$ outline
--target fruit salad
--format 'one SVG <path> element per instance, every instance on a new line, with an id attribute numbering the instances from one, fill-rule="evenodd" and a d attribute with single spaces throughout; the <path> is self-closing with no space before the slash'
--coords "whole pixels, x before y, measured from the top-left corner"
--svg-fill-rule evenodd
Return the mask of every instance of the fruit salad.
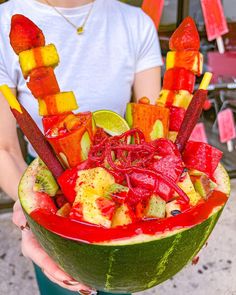
<path id="1" fill-rule="evenodd" d="M 54 71 L 59 62 L 59 57 L 54 44 L 46 45 L 43 32 L 27 18 L 21 15 L 13 15 L 11 25 L 10 40 L 15 53 L 19 55 L 19 61 L 24 77 L 28 79 L 27 85 L 39 104 L 39 114 L 43 116 L 44 137 L 66 171 L 52 174 L 47 168 L 47 162 L 41 161 L 36 176 L 33 191 L 43 199 L 40 209 L 47 210 L 56 215 L 76 221 L 94 224 L 108 229 L 153 219 L 159 220 L 175 216 L 187 212 L 192 208 L 208 201 L 218 186 L 214 175 L 223 153 L 206 143 L 187 141 L 197 121 L 208 93 L 202 88 L 192 95 L 195 79 L 194 74 L 202 74 L 202 56 L 198 51 L 200 46 L 198 33 L 191 17 L 186 18 L 170 39 L 170 51 L 167 56 L 167 70 L 164 77 L 163 90 L 156 105 L 151 105 L 148 97 L 143 97 L 136 103 L 127 104 L 126 121 L 131 129 L 123 133 L 119 129 L 119 134 L 110 136 L 109 131 L 98 123 L 103 119 L 104 111 L 95 124 L 92 112 L 74 114 L 72 111 L 78 108 L 73 92 L 61 92 Z M 112 120 L 125 121 L 115 112 L 110 118 Z M 176 131 L 176 142 L 170 135 L 171 131 Z M 27 112 L 19 103 L 18 108 Z M 207 73 L 204 79 L 210 79 Z M 18 116 L 13 106 L 13 113 Z M 26 117 L 23 112 L 20 118 Z M 40 152 L 42 147 L 36 146 Z"/>
<path id="2" fill-rule="evenodd" d="M 13 49 L 19 56 L 19 60 L 24 77 L 28 79 L 27 85 L 39 103 L 39 114 L 43 116 L 44 134 L 38 129 L 27 110 L 19 103 L 5 84 L 0 89 L 6 98 L 17 121 L 40 157 L 29 166 L 22 179 L 19 188 L 20 201 L 33 231 L 43 247 L 70 275 L 100 290 L 119 292 L 137 292 L 151 287 L 169 278 L 177 272 L 198 253 L 210 234 L 229 196 L 230 186 L 227 173 L 220 163 L 222 152 L 206 143 L 189 141 L 190 136 L 200 116 L 207 94 L 207 87 L 211 78 L 210 72 L 205 74 L 199 89 L 193 94 L 195 79 L 195 74 L 199 75 L 202 71 L 202 56 L 198 51 L 200 46 L 198 33 L 192 18 L 186 18 L 170 39 L 170 52 L 167 59 L 167 65 L 162 92 L 155 105 L 150 104 L 150 100 L 145 96 L 135 103 L 128 103 L 126 111 L 126 120 L 117 114 L 105 109 L 94 113 L 72 113 L 78 106 L 73 92 L 60 90 L 54 71 L 60 60 L 54 44 L 45 45 L 45 39 L 41 30 L 28 19 L 21 15 L 15 15 L 12 19 L 10 38 Z M 93 268 L 87 268 L 88 261 L 93 264 Z M 175 259 L 179 259 L 179 264 L 174 263 Z M 140 275 L 137 280 L 137 270 Z"/>

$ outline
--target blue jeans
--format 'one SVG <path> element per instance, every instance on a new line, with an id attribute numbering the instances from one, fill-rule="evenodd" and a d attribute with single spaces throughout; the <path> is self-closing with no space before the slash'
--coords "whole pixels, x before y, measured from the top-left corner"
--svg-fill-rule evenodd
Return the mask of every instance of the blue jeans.
<path id="1" fill-rule="evenodd" d="M 41 295 L 71 295 L 76 294 L 78 295 L 78 292 L 73 292 L 65 289 L 57 285 L 52 282 L 46 277 L 38 266 L 34 265 L 36 276 L 40 292 Z M 98 292 L 99 295 L 116 295 L 111 293 L 110 293 Z M 125 295 L 131 295 L 129 294 L 122 294 Z"/>

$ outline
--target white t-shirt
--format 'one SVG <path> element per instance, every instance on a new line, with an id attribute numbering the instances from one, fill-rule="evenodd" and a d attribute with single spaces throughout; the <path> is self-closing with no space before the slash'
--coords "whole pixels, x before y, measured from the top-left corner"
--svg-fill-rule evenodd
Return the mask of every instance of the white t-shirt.
<path id="1" fill-rule="evenodd" d="M 162 61 L 157 33 L 151 19 L 138 8 L 127 5 L 115 0 L 96 0 L 89 18 L 83 35 L 78 35 L 75 29 L 52 8 L 35 0 L 11 0 L 0 6 L 0 84 L 6 83 L 11 87 L 17 88 L 18 98 L 41 128 L 41 119 L 38 114 L 37 100 L 33 98 L 27 87 L 19 66 L 17 55 L 13 51 L 9 42 L 10 23 L 12 14 L 22 14 L 28 17 L 40 27 L 45 35 L 47 43 L 55 43 L 60 57 L 60 64 L 55 70 L 61 91 L 74 91 L 79 107 L 79 111 L 94 111 L 100 109 L 109 109 L 123 115 L 127 104 L 130 99 L 135 73 L 154 67 L 162 65 Z M 72 8 L 58 8 L 71 22 L 79 26 L 82 24 L 91 7 L 89 4 L 80 7 Z M 30 154 L 35 155 L 34 149 L 29 145 Z"/>

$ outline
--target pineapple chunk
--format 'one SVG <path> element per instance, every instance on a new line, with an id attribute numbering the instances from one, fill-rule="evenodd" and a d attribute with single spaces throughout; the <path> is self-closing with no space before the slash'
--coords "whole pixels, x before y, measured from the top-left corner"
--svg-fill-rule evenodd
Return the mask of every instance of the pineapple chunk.
<path id="1" fill-rule="evenodd" d="M 103 168 L 99 167 L 95 168 L 84 170 L 78 172 L 78 177 L 75 190 L 76 190 L 77 194 L 75 201 L 75 203 L 81 202 L 81 198 L 83 197 L 85 191 L 89 191 L 101 197 L 101 196 L 105 196 L 106 192 L 109 188 L 111 185 L 115 183 L 114 177 L 108 172 Z"/>
<path id="2" fill-rule="evenodd" d="M 75 189 L 77 193 L 74 204 L 76 206 L 77 203 L 81 204 L 83 219 L 88 222 L 95 224 L 101 225 L 108 228 L 112 225 L 109 216 L 104 216 L 101 211 L 98 205 L 97 201 L 103 197 L 110 186 L 115 183 L 114 177 L 108 172 L 104 169 L 100 167 L 91 169 L 83 170 L 78 172 L 78 177 L 76 185 L 76 189 Z"/>
<path id="3" fill-rule="evenodd" d="M 168 135 L 168 139 L 172 141 L 172 142 L 176 142 L 175 141 L 177 137 L 178 133 L 177 131 L 169 131 Z"/>
<path id="4" fill-rule="evenodd" d="M 126 225 L 132 223 L 132 220 L 129 213 L 129 209 L 127 205 L 126 204 L 122 204 L 119 208 L 117 208 L 112 220 L 112 225 L 110 226 L 114 227 Z"/>
<path id="5" fill-rule="evenodd" d="M 163 89 L 162 91 L 161 89 L 160 95 L 156 102 L 157 105 L 165 107 L 165 106 L 169 107 L 171 105 L 178 107 L 183 107 L 181 108 L 187 109 L 192 99 L 193 95 L 189 92 L 186 90 L 178 90 L 180 91 L 169 90 Z"/>
<path id="6" fill-rule="evenodd" d="M 71 110 L 76 110 L 78 107 L 74 93 L 72 91 L 70 92 L 63 92 L 53 95 L 49 95 L 42 98 L 44 99 L 38 99 L 39 105 L 39 115 L 42 116 L 55 115 L 63 113 L 73 111 Z"/>
<path id="7" fill-rule="evenodd" d="M 201 196 L 196 192 L 193 184 L 189 175 L 189 173 L 186 173 L 186 176 L 184 180 L 178 183 L 178 185 L 188 196 L 190 200 L 190 205 L 194 206 L 195 205 L 197 204 L 200 199 L 201 201 Z"/>
<path id="8" fill-rule="evenodd" d="M 144 215 L 147 217 L 164 218 L 165 216 L 166 202 L 158 196 L 156 195 L 152 195 L 150 198 L 150 199 L 146 208 L 145 209 Z"/>
<path id="9" fill-rule="evenodd" d="M 49 45 L 41 47 L 35 48 L 29 50 L 23 51 L 19 54 L 19 61 L 21 68 L 23 74 L 25 78 L 27 78 L 31 71 L 37 68 L 42 67 L 53 67 L 53 68 L 57 66 L 59 62 L 59 56 L 57 52 L 56 48 L 54 44 L 49 44 Z"/>
<path id="10" fill-rule="evenodd" d="M 80 201 L 82 205 L 82 210 L 83 218 L 84 220 L 93 224 L 101 225 L 107 228 L 111 228 L 111 221 L 108 217 L 101 214 L 100 208 L 98 207 L 97 200 L 101 197 L 98 195 L 94 194 L 94 192 L 89 190 L 84 189 L 83 191 L 83 195 L 81 196 Z"/>

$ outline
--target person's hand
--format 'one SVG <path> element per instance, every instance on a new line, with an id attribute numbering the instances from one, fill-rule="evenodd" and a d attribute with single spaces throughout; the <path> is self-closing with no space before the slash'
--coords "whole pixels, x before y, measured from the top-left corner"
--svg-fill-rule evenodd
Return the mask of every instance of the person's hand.
<path id="1" fill-rule="evenodd" d="M 28 225 L 19 201 L 16 201 L 13 210 L 13 216 L 12 221 L 21 229 L 22 235 L 22 242 L 21 246 L 22 248 L 22 252 L 24 256 L 31 259 L 34 263 L 40 267 L 45 275 L 53 282 L 61 286 L 62 287 L 70 290 L 79 292 L 80 294 L 89 295 L 96 294 L 96 291 L 91 290 L 90 288 L 76 281 L 70 276 L 60 269 L 56 263 L 52 260 L 39 244 L 35 238 Z"/>

